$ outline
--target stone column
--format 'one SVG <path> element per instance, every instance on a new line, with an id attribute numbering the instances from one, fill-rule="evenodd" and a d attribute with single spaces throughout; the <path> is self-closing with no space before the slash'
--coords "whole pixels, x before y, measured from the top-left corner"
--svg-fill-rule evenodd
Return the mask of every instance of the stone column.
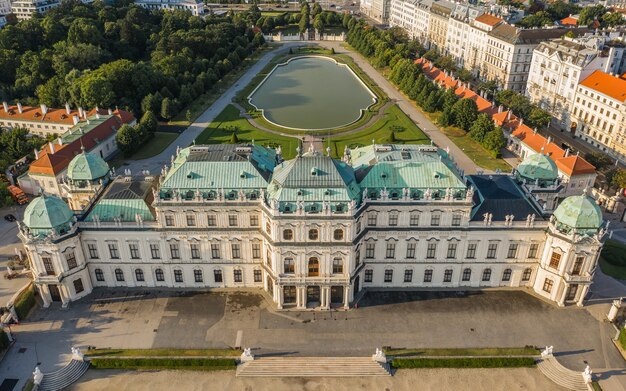
<path id="1" fill-rule="evenodd" d="M 39 289 L 40 295 L 42 299 L 44 308 L 48 308 L 52 302 L 48 286 L 46 285 L 39 285 Z"/>
<path id="2" fill-rule="evenodd" d="M 329 309 L 330 307 L 330 287 L 321 287 L 321 308 L 324 309 Z"/>
<path id="3" fill-rule="evenodd" d="M 569 286 L 569 284 L 565 283 L 564 282 L 562 293 L 561 291 L 560 296 L 557 301 L 557 305 L 560 307 L 564 307 L 564 304 L 566 296 L 568 292 Z"/>
<path id="4" fill-rule="evenodd" d="M 283 291 L 283 287 L 277 285 L 273 292 L 278 292 L 278 296 L 276 301 L 277 305 L 277 309 L 283 309 L 283 302 L 284 298 Z"/>
<path id="5" fill-rule="evenodd" d="M 351 286 L 348 285 L 344 286 L 344 309 L 349 309 L 349 301 L 350 303 L 349 297 L 350 291 L 350 287 Z"/>
<path id="6" fill-rule="evenodd" d="M 584 299 L 588 292 L 590 285 L 583 285 L 579 298 L 577 302 L 577 306 L 583 306 L 583 303 Z"/>
<path id="7" fill-rule="evenodd" d="M 297 290 L 297 308 L 302 309 L 306 308 L 307 301 L 306 286 L 300 286 L 296 288 Z"/>

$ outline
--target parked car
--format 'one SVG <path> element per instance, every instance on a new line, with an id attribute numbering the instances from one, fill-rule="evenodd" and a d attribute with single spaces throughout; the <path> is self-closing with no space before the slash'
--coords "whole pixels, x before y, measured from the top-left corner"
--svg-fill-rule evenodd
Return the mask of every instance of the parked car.
<path id="1" fill-rule="evenodd" d="M 16 221 L 16 217 L 13 215 L 11 214 L 7 214 L 9 215 L 5 215 L 4 218 L 7 221 L 12 222 Z"/>

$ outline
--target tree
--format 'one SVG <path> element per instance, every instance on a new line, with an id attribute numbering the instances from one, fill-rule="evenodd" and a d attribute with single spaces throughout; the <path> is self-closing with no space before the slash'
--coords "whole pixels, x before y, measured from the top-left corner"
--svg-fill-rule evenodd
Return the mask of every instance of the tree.
<path id="1" fill-rule="evenodd" d="M 454 122 L 454 115 L 451 108 L 448 108 L 443 110 L 438 120 L 438 124 L 443 127 L 451 126 Z"/>
<path id="2" fill-rule="evenodd" d="M 236 133 L 236 131 L 233 131 L 229 140 L 229 144 L 237 144 L 239 143 L 239 139 Z"/>
<path id="3" fill-rule="evenodd" d="M 472 99 L 466 98 L 460 100 L 452 106 L 452 110 L 454 113 L 455 125 L 464 130 L 469 130 L 471 126 L 478 117 L 478 111 L 476 103 Z"/>
<path id="4" fill-rule="evenodd" d="M 185 114 L 185 115 L 187 122 L 191 123 L 192 121 L 192 114 L 190 110 L 188 109 Z"/>
<path id="5" fill-rule="evenodd" d="M 81 99 L 80 103 L 86 107 L 93 107 L 97 106 L 104 107 L 111 107 L 115 99 L 115 95 L 113 91 L 113 86 L 108 80 L 103 77 L 99 77 L 90 75 L 86 75 L 80 83 L 80 87 Z"/>
<path id="6" fill-rule="evenodd" d="M 470 137 L 480 143 L 484 141 L 486 135 L 493 130 L 494 130 L 495 126 L 493 122 L 490 117 L 486 114 L 479 114 L 475 122 L 471 126 L 469 132 Z"/>
<path id="7" fill-rule="evenodd" d="M 436 111 L 440 108 L 438 107 L 439 95 L 439 90 L 436 89 L 431 91 L 427 98 L 422 107 L 427 113 L 431 113 Z"/>
<path id="8" fill-rule="evenodd" d="M 605 154 L 601 152 L 594 152 L 590 153 L 586 153 L 583 158 L 596 167 L 596 169 L 601 170 L 613 164 L 613 160 Z"/>
<path id="9" fill-rule="evenodd" d="M 325 25 L 321 15 L 317 15 L 314 20 L 313 25 L 314 29 L 317 30 L 318 33 L 323 34 L 325 29 Z M 319 5 L 317 2 L 316 5 Z"/>
<path id="10" fill-rule="evenodd" d="M 502 131 L 499 127 L 487 133 L 485 137 L 482 144 L 485 148 L 493 153 L 496 157 L 499 156 L 501 149 L 506 146 L 506 140 Z"/>
<path id="11" fill-rule="evenodd" d="M 149 111 L 146 111 L 142 117 L 139 124 L 143 125 L 145 130 L 150 133 L 154 133 L 157 130 L 158 126 L 158 121 L 156 116 L 153 112 Z"/>
<path id="12" fill-rule="evenodd" d="M 303 16 L 300 20 L 299 25 L 298 23 L 300 35 L 301 34 L 304 34 L 309 28 L 309 22 L 308 15 L 303 15 Z"/>
<path id="13" fill-rule="evenodd" d="M 473 79 L 473 75 L 472 74 L 469 70 L 462 68 L 461 69 L 457 71 L 456 75 L 458 78 L 460 80 L 464 82 L 468 82 Z"/>
<path id="14" fill-rule="evenodd" d="M 160 113 L 161 113 L 161 117 L 165 119 L 171 119 L 174 115 L 175 109 L 173 100 L 169 98 L 163 98 Z"/>
<path id="15" fill-rule="evenodd" d="M 544 110 L 537 107 L 533 107 L 527 117 L 528 123 L 530 126 L 538 128 L 543 128 L 547 127 L 552 119 L 552 115 L 548 112 Z"/>
<path id="16" fill-rule="evenodd" d="M 136 149 L 140 141 L 137 136 L 136 130 L 130 125 L 124 124 L 118 131 L 116 135 L 116 142 L 119 148 L 126 156 L 130 156 Z"/>
<path id="17" fill-rule="evenodd" d="M 610 184 L 614 187 L 621 189 L 626 188 L 626 169 L 620 168 L 616 168 L 618 169 L 615 169 L 611 179 Z"/>
<path id="18" fill-rule="evenodd" d="M 316 2 L 314 5 L 312 10 L 311 11 L 311 16 L 314 18 L 322 13 L 322 8 L 320 4 Z"/>
<path id="19" fill-rule="evenodd" d="M 599 19 L 602 15 L 606 14 L 607 11 L 605 7 L 601 5 L 589 7 L 584 7 L 580 12 L 579 17 L 577 23 L 580 26 L 588 26 L 592 24 L 595 20 Z"/>

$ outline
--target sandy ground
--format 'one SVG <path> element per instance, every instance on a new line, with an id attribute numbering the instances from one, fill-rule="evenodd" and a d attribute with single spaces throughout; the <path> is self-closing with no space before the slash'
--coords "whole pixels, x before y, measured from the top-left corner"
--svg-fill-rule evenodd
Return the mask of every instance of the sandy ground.
<path id="1" fill-rule="evenodd" d="M 231 390 L 254 391 L 280 391 L 287 390 L 324 391 L 382 390 L 386 391 L 417 390 L 423 391 L 438 390 L 466 390 L 470 391 L 497 390 L 515 391 L 523 390 L 560 391 L 566 390 L 553 383 L 541 374 L 538 369 L 518 368 L 514 369 L 450 369 L 400 370 L 392 377 L 350 378 L 236 378 L 234 371 L 206 372 L 180 371 L 155 371 L 127 372 L 115 370 L 89 370 L 78 383 L 68 389 L 74 391 L 114 390 L 119 391 L 131 390 L 135 391 L 150 390 Z"/>

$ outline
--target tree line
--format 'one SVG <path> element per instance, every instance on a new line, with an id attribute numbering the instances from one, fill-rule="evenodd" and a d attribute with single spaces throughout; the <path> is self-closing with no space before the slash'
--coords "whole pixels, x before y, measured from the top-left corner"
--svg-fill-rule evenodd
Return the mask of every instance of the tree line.
<path id="1" fill-rule="evenodd" d="M 537 1 L 532 1 L 528 8 L 529 14 L 516 23 L 518 26 L 528 28 L 549 26 L 560 20 L 572 15 L 579 15 L 577 22 L 577 26 L 590 26 L 596 19 L 602 27 L 612 27 L 624 24 L 625 20 L 623 16 L 617 12 L 610 12 L 610 9 L 602 5 L 598 5 L 589 7 L 581 7 L 574 3 L 567 3 L 562 0 L 558 0 L 547 5 Z"/>

